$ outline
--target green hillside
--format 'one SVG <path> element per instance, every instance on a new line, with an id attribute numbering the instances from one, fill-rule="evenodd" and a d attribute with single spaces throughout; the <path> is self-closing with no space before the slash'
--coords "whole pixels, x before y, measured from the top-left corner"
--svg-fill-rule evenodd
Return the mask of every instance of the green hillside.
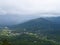
<path id="1" fill-rule="evenodd" d="M 17 32 L 30 32 L 35 33 L 39 35 L 45 36 L 49 39 L 54 40 L 58 42 L 60 42 L 60 26 L 59 22 L 55 23 L 57 22 L 53 22 L 56 20 L 52 20 L 53 18 L 52 19 L 50 18 L 37 18 L 39 19 L 34 19 L 21 24 L 15 25 L 11 27 L 10 28 L 10 29 L 17 30 Z M 54 18 L 54 19 L 58 20 L 60 18 L 56 17 L 58 18 Z"/>
<path id="2" fill-rule="evenodd" d="M 42 37 L 42 38 L 36 34 L 32 33 L 21 33 L 23 34 L 12 36 L 14 35 L 10 36 L 9 36 L 11 33 L 7 36 L 8 32 L 6 32 L 6 35 L 0 35 L 0 45 L 60 45 L 60 44 L 55 41 L 51 40 L 49 40 L 46 38 Z M 4 31 L 3 30 L 3 32 L 4 32 Z M 2 34 L 3 34 L 3 33 L 2 32 Z"/>

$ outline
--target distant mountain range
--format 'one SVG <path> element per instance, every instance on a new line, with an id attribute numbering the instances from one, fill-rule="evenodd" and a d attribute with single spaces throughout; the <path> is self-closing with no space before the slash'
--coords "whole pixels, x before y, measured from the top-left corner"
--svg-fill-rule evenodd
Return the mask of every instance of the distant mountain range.
<path id="1" fill-rule="evenodd" d="M 28 21 L 17 25 L 11 26 L 10 29 L 20 31 L 20 32 L 23 31 L 30 32 L 34 33 L 41 34 L 44 36 L 47 36 L 48 39 L 53 39 L 59 41 L 60 41 L 60 35 L 59 37 L 60 33 L 60 17 L 46 17 L 44 18 L 39 18 L 31 20 Z"/>
<path id="2" fill-rule="evenodd" d="M 40 18 L 36 18 L 36 19 L 34 19 L 32 18 L 32 19 L 30 19 L 28 18 L 29 20 L 26 20 L 27 18 L 26 17 L 24 22 L 20 23 L 21 20 L 20 20 L 21 18 L 20 17 L 19 18 L 17 17 L 16 16 L 14 17 L 14 16 L 8 16 L 8 17 L 6 16 L 6 17 L 3 16 L 0 19 L 1 22 L 0 22 L 1 25 L 0 26 L 2 25 L 2 27 L 4 27 L 4 28 L 2 28 L 0 29 L 0 42 L 1 44 L 7 44 L 8 43 L 12 45 L 60 45 L 60 17 L 44 17 L 43 19 L 41 16 Z M 19 23 L 16 24 L 16 22 L 15 21 L 17 21 L 18 22 L 19 21 Z M 4 27 L 4 25 L 8 27 Z M 7 43 L 4 43 L 7 42 Z M 4 42 L 4 41 L 6 41 Z M 2 18 L 3 17 L 3 18 Z M 30 17 L 31 18 L 31 17 Z M 7 25 L 8 25 L 8 26 Z M 17 35 L 18 34 L 18 35 Z M 4 40 L 5 39 L 5 40 Z M 4 40 L 4 41 L 3 41 Z M 1 43 L 2 42 L 2 43 Z M 10 43 L 9 42 L 10 42 Z"/>
<path id="3" fill-rule="evenodd" d="M 59 31 L 60 27 L 60 17 L 45 17 L 43 18 L 39 18 L 30 20 L 20 24 L 16 25 L 14 25 L 14 27 L 23 28 L 27 28 L 28 30 L 28 28 L 32 29 L 33 28 L 37 28 L 45 30 L 46 29 L 50 29 L 50 28 L 54 30 L 55 30 L 56 26 Z"/>

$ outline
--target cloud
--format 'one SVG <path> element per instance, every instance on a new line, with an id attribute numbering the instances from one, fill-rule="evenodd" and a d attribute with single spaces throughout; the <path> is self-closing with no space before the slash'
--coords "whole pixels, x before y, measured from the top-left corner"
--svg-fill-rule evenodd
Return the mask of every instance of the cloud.
<path id="1" fill-rule="evenodd" d="M 29 14 L 42 13 L 54 13 L 52 14 L 57 13 L 57 14 L 60 13 L 60 0 L 0 0 L 0 8 L 1 8 L 0 12 L 3 12 L 4 14 L 8 14 L 6 13 L 11 14 L 20 14 L 24 15 Z"/>

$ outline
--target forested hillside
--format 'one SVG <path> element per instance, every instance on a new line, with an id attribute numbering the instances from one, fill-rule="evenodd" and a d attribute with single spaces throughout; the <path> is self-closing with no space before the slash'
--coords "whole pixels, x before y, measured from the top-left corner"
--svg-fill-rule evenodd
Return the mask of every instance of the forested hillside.
<path id="1" fill-rule="evenodd" d="M 0 45 L 60 45 L 60 44 L 55 41 L 51 40 L 46 39 L 48 38 L 41 37 L 38 35 L 37 34 L 24 32 L 25 33 L 19 33 L 19 35 L 12 35 L 17 33 L 15 32 L 16 33 L 11 32 L 10 34 L 10 30 L 5 30 L 4 28 L 1 34 L 0 32 Z M 1 35 L 2 34 L 4 35 Z"/>
<path id="2" fill-rule="evenodd" d="M 39 35 L 45 36 L 49 39 L 56 40 L 54 41 L 60 42 L 60 35 L 59 37 L 60 33 L 60 25 L 59 20 L 60 18 L 58 17 L 53 17 L 55 18 L 51 17 L 47 18 L 48 17 L 44 18 L 39 18 L 31 20 L 21 24 L 15 25 L 11 27 L 10 28 L 14 30 L 20 31 L 21 32 L 25 32 L 23 31 L 28 32 L 37 33 Z M 55 20 L 56 20 L 56 21 L 55 22 Z"/>

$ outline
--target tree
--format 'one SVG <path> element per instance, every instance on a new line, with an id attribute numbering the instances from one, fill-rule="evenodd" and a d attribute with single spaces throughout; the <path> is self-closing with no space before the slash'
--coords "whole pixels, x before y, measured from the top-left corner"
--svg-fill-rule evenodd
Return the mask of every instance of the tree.
<path id="1" fill-rule="evenodd" d="M 11 45 L 11 43 L 9 43 L 7 39 L 5 39 L 2 41 L 2 45 Z"/>

